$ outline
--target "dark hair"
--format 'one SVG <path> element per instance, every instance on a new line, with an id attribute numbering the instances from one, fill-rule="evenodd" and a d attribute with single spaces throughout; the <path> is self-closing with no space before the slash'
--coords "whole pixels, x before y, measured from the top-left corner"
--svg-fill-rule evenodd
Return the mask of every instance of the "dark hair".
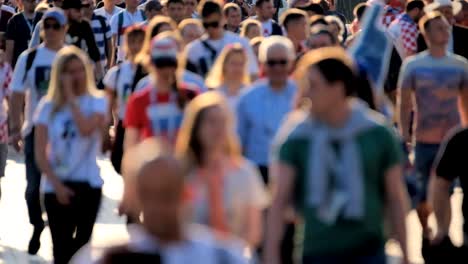
<path id="1" fill-rule="evenodd" d="M 272 1 L 273 0 L 258 0 L 257 2 L 256 0 L 255 7 L 259 8 L 265 3 Z"/>
<path id="2" fill-rule="evenodd" d="M 184 5 L 186 4 L 182 1 L 184 0 L 167 0 L 166 4 L 164 5 L 168 6 L 172 4 L 179 4 Z"/>
<path id="3" fill-rule="evenodd" d="M 327 58 L 316 63 L 315 65 L 327 82 L 331 83 L 340 82 L 344 83 L 345 92 L 346 96 L 350 96 L 356 94 L 356 76 L 352 69 L 347 66 L 344 62 L 339 60 L 335 58 Z"/>
<path id="4" fill-rule="evenodd" d="M 147 12 L 155 10 L 160 12 L 163 7 L 159 1 L 155 0 L 151 0 L 147 2 L 146 3 L 144 6 L 144 11 L 148 11 Z"/>
<path id="5" fill-rule="evenodd" d="M 417 8 L 418 9 L 423 10 L 425 5 L 425 3 L 421 0 L 413 0 L 408 2 L 407 1 L 406 8 L 406 12 L 409 12 Z"/>
<path id="6" fill-rule="evenodd" d="M 329 23 L 326 21 L 324 16 L 322 15 L 313 15 L 309 20 L 309 25 L 312 27 L 318 25 L 329 26 Z"/>
<path id="7" fill-rule="evenodd" d="M 323 15 L 326 13 L 320 4 L 312 3 L 310 5 L 302 7 L 296 7 L 299 9 L 307 12 L 308 11 L 315 13 L 317 15 Z"/>
<path id="8" fill-rule="evenodd" d="M 357 5 L 356 6 L 353 10 L 353 13 L 355 17 L 356 17 L 359 22 L 366 11 L 367 7 L 366 3 L 361 3 Z"/>
<path id="9" fill-rule="evenodd" d="M 225 16 L 229 16 L 227 15 L 233 10 L 237 10 L 238 12 L 242 12 L 242 11 L 239 5 L 235 3 L 230 3 L 226 4 L 223 8 L 223 11 Z"/>
<path id="10" fill-rule="evenodd" d="M 201 17 L 202 18 L 206 18 L 214 14 L 222 15 L 222 9 L 220 4 L 216 2 L 211 0 L 207 0 L 200 4 L 199 13 Z"/>
<path id="11" fill-rule="evenodd" d="M 320 35 L 322 34 L 327 35 L 330 37 L 332 43 L 335 45 L 339 42 L 338 41 L 335 35 L 326 27 L 322 25 L 317 25 L 312 28 L 310 32 L 311 36 Z"/>
<path id="12" fill-rule="evenodd" d="M 307 20 L 307 14 L 300 10 L 296 9 L 289 9 L 283 14 L 280 20 L 280 24 L 287 30 L 288 30 L 288 26 L 290 23 L 290 22 L 299 20 L 299 19 L 303 18 Z"/>

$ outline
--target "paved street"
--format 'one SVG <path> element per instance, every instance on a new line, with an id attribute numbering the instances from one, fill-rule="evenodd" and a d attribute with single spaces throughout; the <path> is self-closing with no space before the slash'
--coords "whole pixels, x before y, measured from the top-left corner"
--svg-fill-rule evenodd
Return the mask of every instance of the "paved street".
<path id="1" fill-rule="evenodd" d="M 7 163 L 6 177 L 2 179 L 2 199 L 0 203 L 0 264 L 21 264 L 32 263 L 36 264 L 49 263 L 52 258 L 50 232 L 46 227 L 41 238 L 42 246 L 37 257 L 31 257 L 25 254 L 32 229 L 28 222 L 26 204 L 23 197 L 26 184 L 24 166 L 22 158 L 13 153 Z M 115 211 L 122 191 L 122 180 L 113 170 L 112 166 L 105 158 L 99 161 L 105 181 L 103 201 L 98 219 L 94 231 L 92 243 L 94 247 L 99 248 L 112 243 L 117 243 L 127 238 L 126 229 L 124 223 L 124 219 L 117 216 Z M 407 221 L 411 261 L 415 263 L 424 263 L 419 253 L 421 232 L 415 212 L 411 212 Z M 453 213 L 454 218 L 451 229 L 452 238 L 455 244 L 460 244 L 462 239 L 461 231 L 462 219 L 460 211 L 461 203 L 461 194 L 458 190 L 452 200 L 455 209 Z M 390 242 L 387 247 L 390 263 L 398 263 L 399 249 Z"/>

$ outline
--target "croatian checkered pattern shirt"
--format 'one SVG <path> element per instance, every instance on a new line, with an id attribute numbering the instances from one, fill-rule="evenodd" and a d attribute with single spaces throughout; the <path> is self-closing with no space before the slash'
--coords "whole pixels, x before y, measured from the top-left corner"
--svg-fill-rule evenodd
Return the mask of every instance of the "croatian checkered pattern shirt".
<path id="1" fill-rule="evenodd" d="M 399 9 L 394 8 L 389 5 L 387 5 L 384 10 L 385 12 L 384 11 L 383 21 L 382 21 L 384 26 L 387 28 L 388 28 L 393 21 L 400 15 L 402 11 Z"/>
<path id="2" fill-rule="evenodd" d="M 395 41 L 397 42 L 397 46 L 400 48 L 406 58 L 407 57 L 413 55 L 417 52 L 417 39 L 419 34 L 419 30 L 417 24 L 413 20 L 413 19 L 406 14 L 402 14 L 393 22 L 389 29 L 389 31 L 393 33 L 394 37 L 396 37 Z"/>

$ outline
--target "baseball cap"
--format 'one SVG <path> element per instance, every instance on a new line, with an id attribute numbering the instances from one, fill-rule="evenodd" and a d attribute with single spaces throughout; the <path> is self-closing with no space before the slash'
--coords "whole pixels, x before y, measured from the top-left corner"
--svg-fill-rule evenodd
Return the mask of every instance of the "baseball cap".
<path id="1" fill-rule="evenodd" d="M 443 0 L 435 0 L 434 2 L 428 5 L 424 8 L 424 11 L 427 13 L 434 11 L 442 7 L 449 6 L 451 6 L 453 10 L 453 14 L 458 14 L 462 9 L 462 5 L 459 1 Z"/>
<path id="2" fill-rule="evenodd" d="M 63 3 L 62 7 L 64 10 L 71 9 L 80 9 L 82 8 L 82 4 L 81 0 L 64 0 Z"/>
<path id="3" fill-rule="evenodd" d="M 177 41 L 173 36 L 162 34 L 164 35 L 159 35 L 154 37 L 151 42 L 151 59 L 152 63 L 156 66 L 177 66 L 177 60 L 178 50 L 179 46 Z"/>
<path id="4" fill-rule="evenodd" d="M 42 20 L 43 21 L 45 21 L 47 19 L 53 19 L 57 21 L 62 27 L 66 25 L 67 23 L 67 18 L 65 15 L 65 14 L 62 9 L 54 7 L 47 10 L 45 14 L 43 15 Z"/>

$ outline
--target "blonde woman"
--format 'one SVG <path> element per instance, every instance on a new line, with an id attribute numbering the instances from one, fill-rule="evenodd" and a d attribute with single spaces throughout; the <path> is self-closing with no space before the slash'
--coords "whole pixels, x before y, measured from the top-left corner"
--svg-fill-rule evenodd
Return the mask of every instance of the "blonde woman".
<path id="1" fill-rule="evenodd" d="M 205 224 L 224 234 L 233 234 L 243 239 L 253 248 L 259 245 L 262 235 L 262 210 L 266 207 L 267 203 L 264 184 L 255 166 L 242 157 L 239 143 L 233 129 L 233 116 L 223 96 L 218 93 L 208 92 L 195 98 L 187 107 L 175 149 L 176 156 L 184 161 L 191 173 L 188 179 L 188 185 L 192 199 L 192 221 L 196 223 Z"/>
<path id="2" fill-rule="evenodd" d="M 261 36 L 262 36 L 262 25 L 258 20 L 252 19 L 248 19 L 243 22 L 242 21 L 241 27 L 240 36 L 244 37 L 250 40 L 256 37 Z"/>
<path id="3" fill-rule="evenodd" d="M 233 44 L 225 47 L 216 61 L 210 72 L 209 72 L 205 83 L 208 88 L 217 90 L 225 95 L 232 110 L 236 108 L 238 98 L 242 89 L 246 86 L 250 84 L 250 79 L 247 67 L 247 56 L 244 48 L 239 44 Z"/>
<path id="4" fill-rule="evenodd" d="M 102 133 L 105 128 L 107 108 L 106 98 L 97 91 L 90 62 L 85 54 L 79 49 L 74 46 L 67 46 L 60 50 L 52 66 L 50 84 L 47 95 L 41 100 L 35 114 L 35 157 L 45 179 L 43 186 L 45 208 L 47 213 L 53 244 L 54 264 L 66 264 L 76 251 L 89 241 L 100 205 L 102 193 L 103 182 L 96 159 L 102 143 Z"/>

